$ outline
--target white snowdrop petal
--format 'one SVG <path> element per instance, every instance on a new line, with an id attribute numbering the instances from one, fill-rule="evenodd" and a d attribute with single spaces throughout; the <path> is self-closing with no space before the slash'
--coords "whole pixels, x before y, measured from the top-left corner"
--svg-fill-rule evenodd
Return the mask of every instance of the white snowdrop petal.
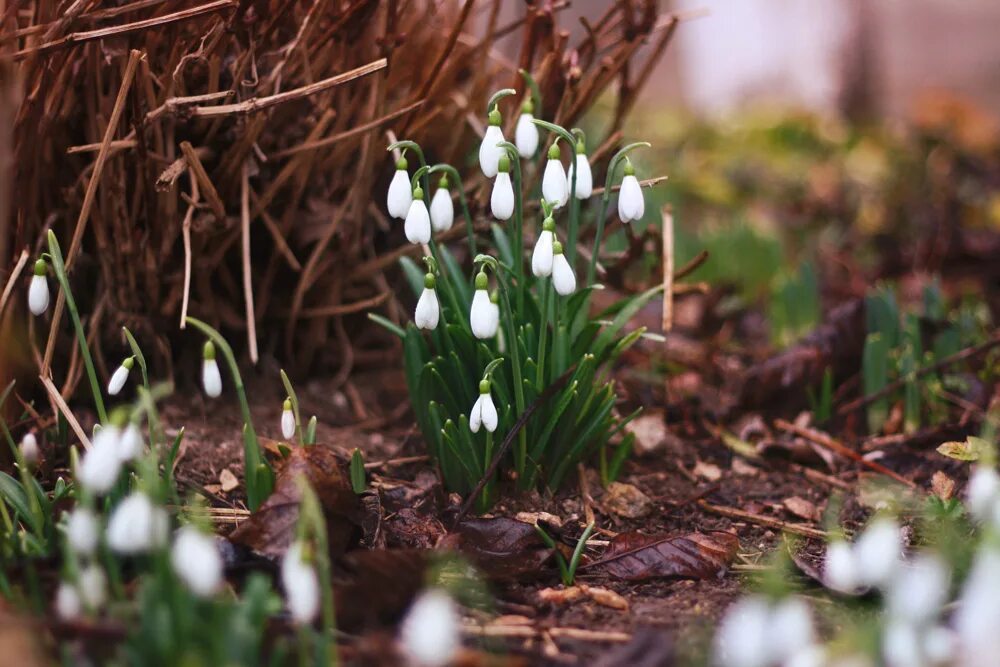
<path id="1" fill-rule="evenodd" d="M 406 215 L 404 225 L 404 229 L 406 237 L 410 243 L 417 244 L 429 243 L 431 236 L 431 226 L 429 213 L 423 200 L 413 200 Z"/>
<path id="2" fill-rule="evenodd" d="M 900 566 L 892 576 L 887 597 L 887 607 L 893 617 L 915 623 L 922 623 L 931 619 L 939 613 L 948 593 L 950 576 L 948 569 L 940 559 L 932 555 L 923 554 Z"/>
<path id="3" fill-rule="evenodd" d="M 41 455 L 36 436 L 32 433 L 28 431 L 22 438 L 19 444 L 20 453 L 26 464 L 33 465 L 39 461 Z"/>
<path id="4" fill-rule="evenodd" d="M 109 520 L 106 535 L 109 547 L 120 554 L 130 555 L 144 553 L 165 545 L 168 536 L 169 519 L 164 509 L 155 505 L 148 495 L 141 492 L 136 492 L 126 498 L 116 507 Z"/>
<path id="5" fill-rule="evenodd" d="M 486 130 L 480 147 L 479 154 L 480 167 L 486 177 L 491 178 L 496 176 L 498 172 L 498 163 L 501 156 L 506 151 L 496 145 L 505 140 L 500 126 L 489 125 Z"/>
<path id="6" fill-rule="evenodd" d="M 439 187 L 436 191 L 432 198 L 430 208 L 430 217 L 433 230 L 439 232 L 446 231 L 452 227 L 454 220 L 454 205 L 450 194 L 447 189 Z"/>
<path id="7" fill-rule="evenodd" d="M 460 619 L 451 598 L 443 591 L 435 588 L 421 594 L 412 605 L 401 626 L 400 637 L 404 650 L 411 662 L 424 667 L 442 667 L 452 663 L 460 645 Z"/>
<path id="8" fill-rule="evenodd" d="M 77 591 L 84 606 L 92 610 L 99 610 L 107 600 L 107 578 L 102 568 L 94 563 L 84 567 L 79 571 L 77 579 Z"/>
<path id="9" fill-rule="evenodd" d="M 499 172 L 495 179 L 491 196 L 491 209 L 493 216 L 499 220 L 506 221 L 513 215 L 515 204 L 513 190 L 509 172 Z"/>
<path id="10" fill-rule="evenodd" d="M 555 208 L 560 208 L 565 205 L 568 200 L 568 185 L 566 181 L 566 174 L 560 161 L 556 159 L 549 159 L 546 164 L 543 175 L 542 186 L 543 198 L 548 202 L 553 204 Z"/>
<path id="11" fill-rule="evenodd" d="M 534 115 L 527 113 L 522 113 L 519 117 L 515 131 L 515 144 L 518 150 L 519 154 L 522 158 L 529 158 L 533 156 L 537 150 L 539 142 L 539 134 L 537 126 L 532 121 Z"/>
<path id="12" fill-rule="evenodd" d="M 471 306 L 470 313 L 470 322 L 471 328 L 475 336 L 480 339 L 486 339 L 491 338 L 496 335 L 497 329 L 499 324 L 498 319 L 494 314 L 493 304 L 491 304 L 488 293 L 484 290 L 476 290 Z"/>
<path id="13" fill-rule="evenodd" d="M 833 590 L 843 593 L 852 594 L 856 593 L 859 586 L 858 582 L 857 567 L 854 554 L 850 544 L 842 540 L 838 540 L 830 543 L 827 548 L 823 570 L 823 584 Z"/>
<path id="14" fill-rule="evenodd" d="M 112 396 L 116 396 L 120 392 L 128 378 L 130 370 L 123 365 L 120 365 L 115 371 L 109 381 L 107 388 L 107 393 Z"/>
<path id="15" fill-rule="evenodd" d="M 121 460 L 119 452 L 119 443 L 121 435 L 121 429 L 110 425 L 102 428 L 95 437 L 91 449 L 85 452 L 81 459 L 76 472 L 76 479 L 84 487 L 96 495 L 102 495 L 108 492 L 116 481 L 121 469 Z"/>
<path id="16" fill-rule="evenodd" d="M 390 183 L 387 196 L 387 210 L 392 217 L 401 219 L 405 218 L 411 205 L 412 197 L 411 183 L 410 178 L 406 170 L 401 169 L 397 169 Z"/>
<path id="17" fill-rule="evenodd" d="M 71 550 L 79 556 L 89 557 L 94 554 L 97 548 L 99 539 L 99 524 L 97 516 L 90 510 L 83 507 L 78 507 L 70 513 L 66 526 L 66 539 Z"/>
<path id="18" fill-rule="evenodd" d="M 119 457 L 124 463 L 135 459 L 143 452 L 144 444 L 141 432 L 136 424 L 130 423 L 124 430 L 119 440 L 118 447 Z"/>
<path id="19" fill-rule="evenodd" d="M 75 586 L 67 582 L 61 582 L 57 591 L 54 605 L 57 616 L 64 621 L 70 621 L 80 617 L 83 609 L 83 604 L 79 594 Z"/>
<path id="20" fill-rule="evenodd" d="M 195 595 L 202 597 L 209 597 L 218 590 L 221 584 L 223 575 L 223 565 L 220 553 L 214 537 L 199 530 L 193 526 L 185 526 L 178 531 L 171 552 L 171 563 L 176 574 Z"/>
<path id="21" fill-rule="evenodd" d="M 623 179 L 619 194 L 618 204 L 619 208 L 619 216 L 623 222 L 627 222 L 641 219 L 644 214 L 644 201 L 642 192 L 637 178 L 633 175 L 626 175 Z"/>
<path id="22" fill-rule="evenodd" d="M 554 235 L 551 231 L 543 230 L 539 235 L 532 253 L 531 263 L 533 275 L 537 277 L 546 277 L 552 274 L 553 266 L 553 251 Z"/>
<path id="23" fill-rule="evenodd" d="M 222 379 L 218 364 L 215 359 L 203 359 L 202 376 L 202 381 L 205 393 L 211 398 L 215 398 L 221 395 L 222 389 Z"/>
<path id="24" fill-rule="evenodd" d="M 474 403 L 470 411 L 469 420 L 469 428 L 472 433 L 478 433 L 483 421 L 483 395 L 480 395 Z"/>
<path id="25" fill-rule="evenodd" d="M 781 667 L 828 667 L 828 663 L 826 654 L 822 647 L 817 645 L 813 645 L 805 648 L 796 653 L 787 659 L 782 663 Z"/>
<path id="26" fill-rule="evenodd" d="M 953 664 L 956 646 L 956 639 L 953 631 L 948 628 L 940 626 L 936 626 L 924 631 L 922 646 L 924 655 L 932 665 L 946 665 Z"/>
<path id="27" fill-rule="evenodd" d="M 282 436 L 285 440 L 289 440 L 294 437 L 295 431 L 295 420 L 293 411 L 289 409 L 285 410 L 283 409 L 281 417 L 281 428 Z"/>
<path id="28" fill-rule="evenodd" d="M 956 664 L 966 667 L 991 667 L 995 662 L 996 655 L 1000 654 L 1000 633 L 996 632 L 1000 623 L 1000 550 L 989 546 L 980 550 L 975 559 L 970 573 L 963 586 L 953 619 L 960 656 Z"/>
<path id="29" fill-rule="evenodd" d="M 861 584 L 867 586 L 884 586 L 895 572 L 901 558 L 902 550 L 902 537 L 899 525 L 892 519 L 880 517 L 871 522 L 854 545 L 854 550 L 857 566 L 857 573 Z"/>
<path id="30" fill-rule="evenodd" d="M 31 280 L 29 285 L 28 300 L 29 309 L 32 314 L 36 316 L 42 315 L 48 309 L 49 299 L 49 291 L 46 276 L 34 275 Z"/>
<path id="31" fill-rule="evenodd" d="M 577 179 L 575 193 L 577 198 L 582 200 L 590 197 L 593 189 L 592 171 L 588 160 L 586 154 L 576 154 L 574 160 L 570 163 L 567 173 L 567 181 L 570 188 L 573 189 L 573 173 L 578 167 Z"/>
<path id="32" fill-rule="evenodd" d="M 783 600 L 772 609 L 769 620 L 768 635 L 771 646 L 772 661 L 782 662 L 791 658 L 811 646 L 815 637 L 812 617 L 808 604 L 801 598 L 792 596 Z"/>
<path id="33" fill-rule="evenodd" d="M 308 563 L 303 560 L 303 546 L 301 542 L 296 542 L 291 545 L 282 561 L 281 571 L 282 583 L 285 592 L 287 607 L 294 621 L 299 624 L 308 624 L 314 621 L 320 609 L 320 596 L 318 576 L 314 568 Z"/>
<path id="34" fill-rule="evenodd" d="M 436 328 L 438 324 L 440 315 L 440 308 L 435 289 L 425 287 L 417 303 L 414 316 L 414 321 L 417 327 L 423 329 L 432 330 Z"/>
<path id="35" fill-rule="evenodd" d="M 498 413 L 490 393 L 482 394 L 479 398 L 483 425 L 489 433 L 495 432 L 498 426 Z"/>
<path id="36" fill-rule="evenodd" d="M 553 286 L 558 294 L 562 296 L 566 296 L 574 292 L 576 288 L 576 277 L 564 253 L 561 253 L 553 257 L 552 276 Z"/>
<path id="37" fill-rule="evenodd" d="M 977 465 L 970 476 L 966 490 L 967 506 L 971 515 L 979 521 L 985 521 L 991 518 L 992 510 L 996 500 L 1000 497 L 1000 477 L 992 466 Z"/>
<path id="38" fill-rule="evenodd" d="M 887 667 L 921 667 L 926 664 L 920 649 L 920 636 L 916 626 L 909 623 L 894 620 L 889 623 L 883 632 L 882 641 L 882 654 Z"/>
<path id="39" fill-rule="evenodd" d="M 769 617 L 769 608 L 765 600 L 754 595 L 738 601 L 727 610 L 722 620 L 715 638 L 715 663 L 723 667 L 765 667 L 770 664 L 770 653 L 767 632 Z"/>

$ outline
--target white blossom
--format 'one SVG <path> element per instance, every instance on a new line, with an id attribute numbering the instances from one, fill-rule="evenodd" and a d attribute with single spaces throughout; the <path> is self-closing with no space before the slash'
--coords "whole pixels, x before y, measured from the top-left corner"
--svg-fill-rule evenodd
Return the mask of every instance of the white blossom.
<path id="1" fill-rule="evenodd" d="M 91 448 L 85 452 L 81 459 L 76 472 L 76 480 L 87 490 L 97 495 L 102 495 L 110 491 L 117 479 L 121 470 L 120 444 L 121 434 L 121 428 L 110 424 L 101 428 L 94 438 Z"/>
<path id="2" fill-rule="evenodd" d="M 144 449 L 144 444 L 141 432 L 135 423 L 130 423 L 124 430 L 119 440 L 118 448 L 119 456 L 124 463 L 133 460 L 142 454 Z"/>
<path id="3" fill-rule="evenodd" d="M 432 330 L 436 328 L 438 324 L 440 315 L 440 307 L 435 288 L 436 284 L 436 280 L 432 274 L 425 275 L 425 286 L 417 303 L 414 315 L 414 321 L 417 327 L 423 329 Z"/>
<path id="4" fill-rule="evenodd" d="M 31 432 L 26 432 L 22 438 L 19 444 L 20 453 L 25 463 L 29 466 L 37 464 L 40 459 L 41 453 L 36 436 Z"/>
<path id="5" fill-rule="evenodd" d="M 399 159 L 396 165 L 396 170 L 388 188 L 387 199 L 387 209 L 390 216 L 404 220 L 410 207 L 412 198 L 411 181 L 407 169 L 408 165 L 404 157 Z"/>
<path id="6" fill-rule="evenodd" d="M 920 646 L 920 635 L 917 627 L 907 622 L 893 621 L 889 622 L 883 632 L 882 641 L 882 654 L 887 667 L 924 667 L 928 664 L 923 658 Z"/>
<path id="7" fill-rule="evenodd" d="M 89 557 L 95 553 L 99 542 L 99 521 L 94 512 L 84 507 L 77 507 L 69 515 L 66 525 L 66 537 L 69 548 L 76 554 L 80 556 Z"/>
<path id="8" fill-rule="evenodd" d="M 566 178 L 566 174 L 559 159 L 560 152 L 557 145 L 553 144 L 549 151 L 547 160 L 542 179 L 542 190 L 543 198 L 557 209 L 562 207 L 568 202 L 569 188 Z"/>
<path id="9" fill-rule="evenodd" d="M 294 437 L 296 426 L 295 419 L 292 407 L 292 403 L 290 398 L 286 398 L 283 403 L 280 421 L 282 436 L 285 440 L 289 440 Z"/>
<path id="10" fill-rule="evenodd" d="M 123 500 L 113 511 L 107 527 L 107 542 L 111 549 L 121 554 L 130 555 L 144 553 L 165 545 L 168 539 L 169 517 L 164 509 L 156 505 L 150 497 L 142 492 L 135 492 Z"/>
<path id="11" fill-rule="evenodd" d="M 473 406 L 470 412 L 469 419 L 469 425 L 470 429 L 473 433 L 477 433 L 482 425 L 490 433 L 494 432 L 498 425 L 498 414 L 490 393 L 490 384 L 488 380 L 483 380 L 480 384 L 480 394 Z"/>
<path id="12" fill-rule="evenodd" d="M 948 594 L 950 579 L 950 573 L 947 567 L 938 557 L 928 554 L 923 554 L 900 566 L 892 576 L 887 593 L 887 607 L 892 617 L 908 622 L 917 624 L 929 621 L 939 614 Z"/>
<path id="13" fill-rule="evenodd" d="M 407 240 L 414 244 L 422 244 L 430 242 L 432 230 L 430 215 L 423 198 L 423 190 L 418 187 L 413 190 L 412 201 L 406 214 L 404 224 L 404 229 Z"/>
<path id="14" fill-rule="evenodd" d="M 523 158 L 531 158 L 537 150 L 539 142 L 539 132 L 537 126 L 532 122 L 533 118 L 530 101 L 524 107 L 516 125 L 515 134 L 515 144 L 518 150 L 519 155 Z"/>
<path id="15" fill-rule="evenodd" d="M 715 637 L 715 662 L 722 667 L 766 667 L 770 664 L 771 653 L 769 639 L 770 609 L 766 600 L 757 596 L 750 596 L 739 600 L 726 611 Z"/>
<path id="16" fill-rule="evenodd" d="M 807 649 L 813 644 L 815 637 L 812 616 L 808 605 L 802 598 L 790 596 L 777 603 L 771 610 L 768 629 L 772 660 L 781 663 L 792 658 Z"/>
<path id="17" fill-rule="evenodd" d="M 491 211 L 494 217 L 502 221 L 509 220 L 514 213 L 515 205 L 515 199 L 509 171 L 509 161 L 505 154 L 500 161 L 500 170 L 495 179 L 491 195 Z"/>
<path id="18" fill-rule="evenodd" d="M 628 162 L 625 167 L 625 174 L 620 189 L 618 199 L 618 206 L 619 216 L 623 223 L 641 219 L 644 214 L 644 200 L 640 184 L 634 174 L 634 168 Z"/>
<path id="19" fill-rule="evenodd" d="M 854 549 L 859 583 L 864 586 L 884 586 L 895 572 L 901 560 L 903 544 L 899 525 L 892 519 L 885 517 L 876 517 L 866 528 L 854 545 Z"/>
<path id="20" fill-rule="evenodd" d="M 859 583 L 859 578 L 854 554 L 851 545 L 843 540 L 836 540 L 828 544 L 825 557 L 823 572 L 823 584 L 833 590 L 843 593 L 852 594 L 858 591 Z"/>
<path id="21" fill-rule="evenodd" d="M 300 542 L 295 542 L 289 548 L 282 561 L 281 570 L 282 584 L 285 592 L 287 607 L 294 621 L 299 624 L 308 624 L 314 621 L 320 609 L 320 594 L 318 576 L 313 566 L 304 560 L 304 545 Z"/>
<path id="22" fill-rule="evenodd" d="M 486 274 L 480 273 L 476 279 L 476 288 L 473 298 L 470 311 L 470 326 L 475 336 L 480 339 L 487 339 L 495 336 L 499 326 L 499 319 L 497 315 L 497 311 L 493 306 L 486 288 Z"/>
<path id="23" fill-rule="evenodd" d="M 188 525 L 178 530 L 171 552 L 171 563 L 176 574 L 195 595 L 202 597 L 209 597 L 218 590 L 222 582 L 223 566 L 221 555 L 214 536 L 204 533 L 194 526 Z"/>
<path id="24" fill-rule="evenodd" d="M 452 663 L 460 645 L 460 620 L 454 604 L 448 594 L 439 589 L 432 589 L 422 593 L 411 606 L 401 626 L 401 642 L 405 652 L 410 661 L 422 667 L 442 667 Z"/>
<path id="25" fill-rule="evenodd" d="M 577 150 L 574 160 L 570 163 L 567 173 L 567 182 L 570 188 L 573 189 L 573 173 L 577 169 L 577 178 L 575 194 L 578 199 L 584 200 L 591 196 L 593 189 L 593 181 L 591 168 L 587 157 L 582 151 L 582 144 L 578 144 Z"/>
<path id="26" fill-rule="evenodd" d="M 1000 477 L 992 466 L 984 465 L 977 465 L 971 473 L 966 489 L 967 506 L 970 514 L 979 521 L 984 522 L 991 520 L 996 516 L 996 508 L 1000 501 Z"/>
<path id="27" fill-rule="evenodd" d="M 129 376 L 129 373 L 134 363 L 134 357 L 129 357 L 117 368 L 110 378 L 107 388 L 107 393 L 112 396 L 119 394 Z"/>
<path id="28" fill-rule="evenodd" d="M 490 114 L 489 123 L 484 135 L 479 151 L 480 168 L 487 178 L 494 178 L 498 172 L 498 164 L 501 157 L 506 154 L 505 150 L 497 145 L 505 140 L 500 125 L 501 119 L 498 111 L 494 109 Z"/>
<path id="29" fill-rule="evenodd" d="M 970 573 L 963 587 L 953 619 L 959 654 L 956 664 L 962 667 L 995 667 L 996 655 L 1000 655 L 1000 615 L 1000 551 L 993 545 L 979 550 Z"/>
<path id="30" fill-rule="evenodd" d="M 204 347 L 203 355 L 202 376 L 202 382 L 206 395 L 212 398 L 218 397 L 222 391 L 222 380 L 221 375 L 216 358 L 216 354 L 214 345 L 211 341 L 207 341 Z"/>
<path id="31" fill-rule="evenodd" d="M 35 264 L 34 269 L 34 273 L 29 285 L 28 298 L 29 311 L 36 316 L 40 316 L 47 310 L 49 303 L 49 290 L 46 278 L 46 264 L 44 260 L 38 259 Z"/>
<path id="32" fill-rule="evenodd" d="M 552 269 L 552 281 L 556 292 L 562 296 L 566 296 L 574 292 L 576 288 L 576 278 L 572 268 L 564 254 L 562 246 L 559 242 L 555 242 Z"/>
<path id="33" fill-rule="evenodd" d="M 107 600 L 107 579 L 103 570 L 99 565 L 92 563 L 80 569 L 77 578 L 77 591 L 84 606 L 90 610 L 99 610 Z"/>
<path id="34" fill-rule="evenodd" d="M 76 587 L 68 582 L 64 581 L 58 586 L 54 605 L 57 616 L 64 621 L 71 621 L 80 617 L 83 609 L 83 604 Z"/>
<path id="35" fill-rule="evenodd" d="M 553 244 L 555 240 L 554 235 L 555 224 L 552 218 L 546 218 L 543 224 L 543 228 L 539 235 L 533 250 L 531 261 L 532 273 L 537 277 L 547 277 L 552 274 L 553 262 Z"/>
<path id="36" fill-rule="evenodd" d="M 429 212 L 432 226 L 434 231 L 440 232 L 448 230 L 452 227 L 454 219 L 454 207 L 451 195 L 447 187 L 447 181 L 446 177 L 442 177 L 440 186 L 435 192 L 432 198 Z"/>

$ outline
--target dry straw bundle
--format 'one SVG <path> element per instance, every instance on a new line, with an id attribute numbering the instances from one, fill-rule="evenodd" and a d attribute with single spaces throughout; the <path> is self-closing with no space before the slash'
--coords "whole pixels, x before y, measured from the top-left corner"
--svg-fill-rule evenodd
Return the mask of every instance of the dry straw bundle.
<path id="1" fill-rule="evenodd" d="M 183 313 L 199 316 L 242 338 L 252 361 L 265 346 L 300 364 L 312 363 L 322 348 L 342 374 L 372 355 L 356 314 L 393 299 L 385 273 L 410 248 L 382 211 L 385 185 L 393 164 L 384 151 L 389 137 L 409 138 L 441 150 L 428 158 L 464 167 L 473 163 L 460 150 L 482 132 L 486 97 L 502 85 L 524 90 L 518 67 L 533 72 L 546 102 L 545 117 L 571 126 L 612 86 L 617 92 L 602 155 L 620 141 L 618 128 L 676 27 L 676 16 L 658 15 L 654 0 L 611 2 L 602 15 L 583 20 L 578 40 L 557 23 L 568 2 L 519 4 L 515 19 L 502 19 L 501 0 L 434 1 L 314 0 L 140 0 L 115 6 L 108 0 L 9 2 L 0 26 L 3 61 L 0 101 L 0 231 L 5 286 L 23 285 L 49 227 L 61 240 L 103 371 L 117 363 L 119 326 L 127 325 L 167 364 Z M 14 290 L 3 300 L 3 338 L 24 343 L 7 347 L 4 365 L 48 373 L 55 355 L 69 357 L 62 394 L 72 393 L 80 374 L 69 327 L 56 321 L 46 344 L 34 348 Z M 521 35 L 516 51 L 505 57 L 497 43 L 508 35 Z M 101 340 L 115 342 L 113 359 L 103 360 Z M 468 191 L 478 189 L 477 170 L 469 169 Z M 640 63 L 634 57 L 647 44 Z"/>

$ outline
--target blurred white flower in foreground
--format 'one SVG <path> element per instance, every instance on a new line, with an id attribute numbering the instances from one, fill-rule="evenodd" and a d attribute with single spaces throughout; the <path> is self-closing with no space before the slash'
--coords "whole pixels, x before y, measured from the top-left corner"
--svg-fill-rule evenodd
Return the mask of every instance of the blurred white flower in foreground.
<path id="1" fill-rule="evenodd" d="M 407 658 L 413 663 L 422 667 L 442 667 L 451 663 L 460 647 L 460 620 L 454 604 L 446 592 L 439 589 L 431 589 L 420 594 L 410 608 L 402 624 L 400 638 Z"/>

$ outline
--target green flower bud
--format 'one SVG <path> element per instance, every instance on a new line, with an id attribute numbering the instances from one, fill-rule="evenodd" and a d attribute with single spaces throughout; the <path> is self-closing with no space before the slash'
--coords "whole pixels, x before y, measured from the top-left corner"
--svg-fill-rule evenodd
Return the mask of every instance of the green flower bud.
<path id="1" fill-rule="evenodd" d="M 47 265 L 44 259 L 40 258 L 35 261 L 33 272 L 35 276 L 45 276 L 47 269 Z"/>
<path id="2" fill-rule="evenodd" d="M 488 394 L 490 391 L 490 381 L 483 379 L 479 384 L 479 390 L 480 394 Z"/>
<path id="3" fill-rule="evenodd" d="M 559 160 L 561 153 L 556 141 L 550 147 L 548 151 L 548 158 L 551 160 Z"/>
<path id="4" fill-rule="evenodd" d="M 502 119 L 501 115 L 498 109 L 495 107 L 489 112 L 488 119 L 488 124 L 492 126 L 497 126 L 501 125 Z"/>
<path id="5" fill-rule="evenodd" d="M 424 279 L 424 285 L 426 289 L 435 289 L 436 285 L 436 280 L 435 276 L 431 273 L 426 273 Z"/>
<path id="6" fill-rule="evenodd" d="M 203 350 L 203 360 L 214 360 L 216 357 L 216 352 L 214 343 L 209 339 L 205 344 Z"/>
<path id="7" fill-rule="evenodd" d="M 408 163 L 405 157 L 400 157 L 396 162 L 396 170 L 408 170 Z"/>
<path id="8" fill-rule="evenodd" d="M 487 289 L 488 285 L 488 277 L 484 271 L 480 271 L 477 275 L 475 279 L 475 288 L 478 290 L 483 289 L 483 290 Z"/>

